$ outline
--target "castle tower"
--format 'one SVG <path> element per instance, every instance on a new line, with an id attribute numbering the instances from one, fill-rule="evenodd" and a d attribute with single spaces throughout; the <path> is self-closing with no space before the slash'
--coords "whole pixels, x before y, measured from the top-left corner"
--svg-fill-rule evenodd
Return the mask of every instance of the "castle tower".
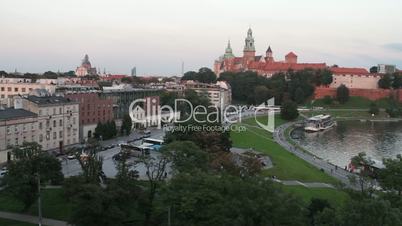
<path id="1" fill-rule="evenodd" d="M 245 44 L 243 52 L 243 66 L 246 67 L 247 67 L 248 63 L 255 60 L 255 52 L 254 39 L 252 35 L 252 31 L 251 28 L 249 28 L 247 34 L 247 36 L 245 40 Z"/>
<path id="2" fill-rule="evenodd" d="M 293 64 L 297 64 L 297 55 L 295 53 L 292 52 L 288 53 L 285 57 L 285 62 L 288 63 Z"/>
<path id="3" fill-rule="evenodd" d="M 224 59 L 234 58 L 235 57 L 232 50 L 230 42 L 230 41 L 229 39 L 228 44 L 225 50 Z"/>
<path id="4" fill-rule="evenodd" d="M 273 53 L 271 47 L 269 46 L 266 52 L 266 56 L 265 58 L 266 62 L 274 62 Z"/>

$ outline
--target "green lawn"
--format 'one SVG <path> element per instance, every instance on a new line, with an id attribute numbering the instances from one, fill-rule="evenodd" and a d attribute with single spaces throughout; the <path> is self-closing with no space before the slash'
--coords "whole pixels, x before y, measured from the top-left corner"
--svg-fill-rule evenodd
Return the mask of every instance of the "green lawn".
<path id="1" fill-rule="evenodd" d="M 289 180 L 296 180 L 308 182 L 322 182 L 335 184 L 337 180 L 327 175 L 308 163 L 285 150 L 282 147 L 272 140 L 272 134 L 260 128 L 256 128 L 248 125 L 255 125 L 254 118 L 250 121 L 243 121 L 242 125 L 246 125 L 247 131 L 238 132 L 232 131 L 231 136 L 233 142 L 233 146 L 243 148 L 252 148 L 268 155 L 273 160 L 274 167 L 264 171 L 264 175 L 270 176 L 275 175 L 280 179 Z M 285 122 L 283 121 L 277 120 L 278 124 Z"/>
<path id="2" fill-rule="evenodd" d="M 308 204 L 310 202 L 311 198 L 317 198 L 324 199 L 328 200 L 333 207 L 338 207 L 342 205 L 350 198 L 348 194 L 346 192 L 334 189 L 328 188 L 308 188 L 301 186 L 281 186 L 284 190 L 294 194 L 299 197 Z"/>
<path id="3" fill-rule="evenodd" d="M 15 221 L 4 219 L 0 219 L 0 225 L 3 226 L 34 226 L 38 224 L 32 224 L 23 222 Z"/>
<path id="4" fill-rule="evenodd" d="M 72 204 L 65 200 L 62 189 L 43 189 L 42 192 L 42 203 L 43 203 L 42 207 L 43 217 L 67 221 L 70 215 L 72 208 Z M 17 201 L 13 198 L 3 192 L 0 192 L 0 210 L 3 211 L 18 212 L 22 212 L 23 208 L 23 204 Z M 37 204 L 35 203 L 25 214 L 37 215 Z"/>
<path id="5" fill-rule="evenodd" d="M 325 104 L 323 100 L 324 99 L 319 99 L 315 100 L 305 105 L 308 107 L 322 107 L 336 109 L 336 108 L 353 109 L 368 109 L 372 101 L 366 98 L 362 97 L 355 96 L 351 96 L 347 102 L 343 104 L 338 103 L 337 101 L 333 101 L 333 103 L 329 105 Z M 378 107 L 382 108 L 386 108 L 388 107 L 390 103 L 389 104 L 390 99 L 388 98 L 383 98 L 378 100 L 374 101 L 376 103 Z"/>

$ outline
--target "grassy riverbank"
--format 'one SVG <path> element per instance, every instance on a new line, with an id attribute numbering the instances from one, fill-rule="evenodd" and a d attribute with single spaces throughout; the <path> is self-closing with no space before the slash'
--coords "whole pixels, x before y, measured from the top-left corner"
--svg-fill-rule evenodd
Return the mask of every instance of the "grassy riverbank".
<path id="1" fill-rule="evenodd" d="M 307 182 L 321 182 L 334 184 L 338 181 L 308 163 L 289 152 L 284 149 L 272 139 L 272 133 L 258 127 L 253 118 L 242 121 L 242 125 L 246 126 L 247 130 L 240 132 L 232 132 L 231 137 L 233 142 L 233 146 L 243 148 L 252 148 L 269 156 L 273 163 L 274 167 L 263 172 L 267 176 L 274 176 L 284 180 L 297 180 Z M 277 116 L 275 125 L 279 125 L 285 122 Z M 267 119 L 263 117 L 256 118 L 262 123 L 266 122 Z"/>

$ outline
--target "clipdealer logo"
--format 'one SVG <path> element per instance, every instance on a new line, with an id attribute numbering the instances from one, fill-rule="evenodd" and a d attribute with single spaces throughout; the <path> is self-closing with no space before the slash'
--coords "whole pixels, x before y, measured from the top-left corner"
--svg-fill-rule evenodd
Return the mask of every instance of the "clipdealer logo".
<path id="1" fill-rule="evenodd" d="M 186 99 L 175 99 L 174 108 L 168 105 L 160 106 L 156 100 L 152 98 L 141 98 L 132 102 L 129 107 L 129 114 L 134 127 L 136 123 L 145 127 L 150 126 L 155 126 L 160 130 L 164 124 L 179 124 L 171 129 L 174 130 L 180 130 L 184 132 L 192 130 L 193 131 L 203 131 L 222 130 L 220 126 L 215 126 L 210 128 L 205 125 L 201 126 L 189 125 L 185 128 L 180 124 L 192 120 L 198 123 L 221 123 L 227 129 L 241 132 L 245 130 L 240 127 L 243 118 L 252 118 L 253 116 L 257 125 L 266 131 L 273 132 L 275 128 L 275 114 L 274 97 L 261 104 L 256 107 L 252 106 L 229 105 L 219 108 L 214 105 L 207 106 L 200 105 L 194 106 L 191 102 Z M 184 106 L 185 104 L 190 113 L 182 117 L 178 108 L 179 105 Z M 258 120 L 260 118 L 265 116 L 267 117 L 267 121 L 263 123 Z"/>

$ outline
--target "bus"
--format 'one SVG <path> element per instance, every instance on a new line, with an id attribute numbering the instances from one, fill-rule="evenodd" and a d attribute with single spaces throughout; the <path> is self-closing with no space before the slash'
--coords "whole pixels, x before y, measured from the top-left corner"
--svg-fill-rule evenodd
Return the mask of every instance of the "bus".
<path id="1" fill-rule="evenodd" d="M 164 141 L 162 140 L 151 138 L 145 138 L 142 140 L 142 144 L 155 145 L 163 145 Z"/>

